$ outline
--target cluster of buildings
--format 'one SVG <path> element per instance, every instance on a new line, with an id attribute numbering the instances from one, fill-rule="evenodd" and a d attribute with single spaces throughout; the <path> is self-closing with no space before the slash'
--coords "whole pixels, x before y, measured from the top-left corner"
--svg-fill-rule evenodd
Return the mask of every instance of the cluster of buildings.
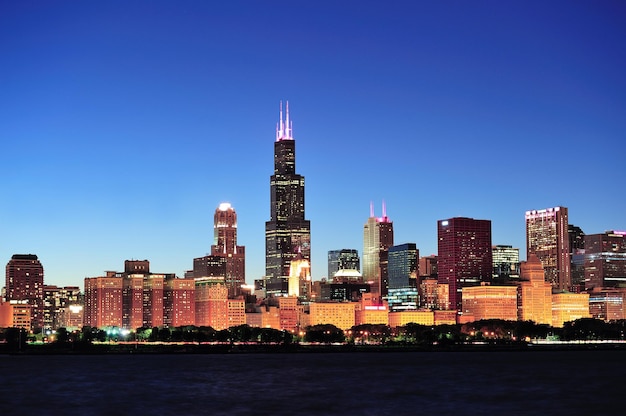
<path id="1" fill-rule="evenodd" d="M 568 223 L 568 208 L 560 206 L 526 212 L 526 261 L 519 261 L 519 248 L 492 244 L 490 220 L 459 217 L 437 221 L 438 253 L 422 257 L 415 243 L 395 244 L 393 226 L 383 203 L 382 216 L 375 216 L 373 206 L 363 229 L 362 259 L 354 247 L 328 251 L 328 277 L 318 281 L 311 280 L 310 221 L 305 218 L 304 177 L 296 173 L 296 155 L 288 104 L 284 119 L 281 105 L 274 146 L 274 172 L 270 179 L 270 219 L 265 226 L 266 271 L 263 277 L 246 286 L 245 276 L 245 247 L 237 244 L 237 214 L 229 203 L 219 204 L 214 215 L 214 240 L 210 255 L 193 258 L 193 268 L 180 277 L 170 273 L 152 273 L 149 260 L 125 260 L 123 271 L 106 271 L 103 276 L 84 278 L 84 289 L 44 285 L 42 265 L 35 254 L 14 254 L 6 267 L 6 283 L 0 304 L 0 327 L 20 327 L 42 332 L 62 327 L 75 330 L 85 326 L 101 328 L 116 327 L 132 330 L 142 327 L 210 326 L 218 330 L 244 324 L 297 332 L 309 325 L 332 324 L 345 330 L 359 324 L 384 324 L 395 328 L 411 322 L 427 325 L 464 323 L 482 319 L 527 320 L 558 327 L 569 321 L 587 317 L 609 320 L 626 319 L 626 232 L 614 231 L 587 235 L 578 227 Z"/>

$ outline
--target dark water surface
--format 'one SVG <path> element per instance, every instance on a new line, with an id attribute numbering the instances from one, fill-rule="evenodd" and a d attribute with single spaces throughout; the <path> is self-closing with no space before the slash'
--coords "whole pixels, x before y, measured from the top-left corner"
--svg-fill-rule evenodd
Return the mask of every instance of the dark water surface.
<path id="1" fill-rule="evenodd" d="M 94 355 L 0 356 L 0 415 L 251 415 L 287 415 L 308 414 L 331 415 L 538 415 L 585 415 L 626 414 L 626 351 L 584 351 L 458 352 L 328 353 L 276 354 L 226 354 Z"/>

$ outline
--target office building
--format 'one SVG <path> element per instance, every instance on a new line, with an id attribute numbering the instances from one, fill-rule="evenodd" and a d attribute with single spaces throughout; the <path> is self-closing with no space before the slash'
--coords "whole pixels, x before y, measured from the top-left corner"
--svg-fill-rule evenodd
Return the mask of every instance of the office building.
<path id="1" fill-rule="evenodd" d="M 559 292 L 552 294 L 552 326 L 559 328 L 564 326 L 565 322 L 570 322 L 584 318 L 590 318 L 591 316 L 589 309 L 589 293 L 584 293 Z"/>
<path id="2" fill-rule="evenodd" d="M 387 295 L 388 285 L 388 250 L 393 244 L 393 224 L 387 216 L 385 203 L 383 203 L 382 217 L 375 217 L 374 212 L 373 205 L 370 204 L 370 216 L 364 226 L 363 239 L 363 275 L 364 281 L 372 286 L 371 294 L 383 298 Z"/>
<path id="3" fill-rule="evenodd" d="M 519 279 L 519 269 L 520 265 L 519 254 L 519 249 L 508 245 L 496 245 L 492 247 L 493 275 L 493 279 L 501 282 L 504 281 Z"/>
<path id="4" fill-rule="evenodd" d="M 194 279 L 171 278 L 165 280 L 164 297 L 164 326 L 173 328 L 190 325 L 195 325 L 195 283 Z"/>
<path id="5" fill-rule="evenodd" d="M 229 297 L 233 298 L 242 294 L 241 286 L 245 284 L 245 247 L 237 245 L 237 215 L 230 203 L 221 203 L 216 210 L 214 216 L 214 243 L 211 247 L 211 255 L 224 257 L 226 261 L 225 266 L 225 281 L 228 289 Z"/>
<path id="6" fill-rule="evenodd" d="M 30 307 L 30 321 L 32 330 L 40 330 L 44 324 L 43 294 L 44 284 L 44 270 L 43 266 L 36 255 L 30 254 L 14 254 L 6 266 L 6 299 L 8 302 L 15 301 L 22 303 L 27 302 Z"/>
<path id="7" fill-rule="evenodd" d="M 464 323 L 481 320 L 498 319 L 512 321 L 517 321 L 517 288 L 514 286 L 496 286 L 488 284 L 483 284 L 479 286 L 464 287 L 462 297 L 462 313 L 460 323 Z"/>
<path id="8" fill-rule="evenodd" d="M 585 255 L 585 234 L 580 227 L 568 223 L 568 232 L 570 248 L 570 273 L 571 277 L 572 291 L 579 292 L 585 289 L 585 269 L 584 264 L 585 258 L 584 253 Z"/>
<path id="9" fill-rule="evenodd" d="M 619 286 L 626 287 L 626 232 L 622 231 L 608 231 L 602 234 L 598 234 L 586 235 L 584 244 L 585 248 L 584 255 L 584 274 L 585 290 L 591 290 L 597 288 L 614 288 Z"/>
<path id="10" fill-rule="evenodd" d="M 305 184 L 304 177 L 296 173 L 296 160 L 295 141 L 292 135 L 292 123 L 289 116 L 289 108 L 287 103 L 285 120 L 283 120 L 282 103 L 281 104 L 279 122 L 277 126 L 276 139 L 274 146 L 274 173 L 270 178 L 270 220 L 266 222 L 265 228 L 266 248 L 266 290 L 276 295 L 286 295 L 288 291 L 288 281 L 291 263 L 298 256 L 310 262 L 311 258 L 310 244 L 311 236 L 309 220 L 305 220 Z"/>
<path id="11" fill-rule="evenodd" d="M 225 283 L 224 277 L 200 277 L 195 279 L 195 317 L 197 326 L 209 326 L 218 331 L 229 327 L 228 310 L 228 289 Z"/>
<path id="12" fill-rule="evenodd" d="M 518 288 L 518 319 L 522 321 L 532 321 L 538 324 L 552 325 L 552 285 L 545 281 L 544 270 L 541 262 L 535 254 L 531 253 L 527 261 L 521 263 L 520 268 L 520 280 Z"/>
<path id="13" fill-rule="evenodd" d="M 122 298 L 123 285 L 122 278 L 111 272 L 106 276 L 85 278 L 84 283 L 84 325 L 102 329 L 106 327 L 123 327 L 123 303 Z"/>
<path id="14" fill-rule="evenodd" d="M 74 306 L 78 305 L 82 307 L 83 301 L 83 297 L 79 287 L 75 286 L 60 287 L 53 285 L 44 285 L 44 299 L 43 306 L 44 322 L 43 329 L 54 330 L 62 327 L 66 328 L 71 326 L 67 318 L 72 315 L 69 310 L 70 306 Z"/>
<path id="15" fill-rule="evenodd" d="M 569 237 L 568 232 L 568 208 L 558 206 L 557 207 L 538 210 L 527 211 L 525 215 L 526 227 L 527 259 L 531 253 L 535 253 L 541 262 L 545 272 L 545 277 L 555 290 L 570 290 L 571 286 Z"/>
<path id="16" fill-rule="evenodd" d="M 336 273 L 341 270 L 355 270 L 360 272 L 360 260 L 357 249 L 342 249 L 340 250 L 332 250 L 328 251 L 328 274 L 327 278 L 330 280 L 334 279 Z"/>
<path id="17" fill-rule="evenodd" d="M 438 221 L 438 283 L 448 285 L 448 301 L 445 309 L 461 309 L 462 288 L 481 284 L 483 282 L 491 282 L 493 266 L 492 257 L 491 228 L 491 221 L 460 217 Z"/>

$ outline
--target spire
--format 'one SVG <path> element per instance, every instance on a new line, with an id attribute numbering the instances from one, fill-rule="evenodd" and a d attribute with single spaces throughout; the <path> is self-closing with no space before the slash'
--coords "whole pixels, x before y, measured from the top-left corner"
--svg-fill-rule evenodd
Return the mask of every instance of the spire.
<path id="1" fill-rule="evenodd" d="M 382 202 L 382 217 L 385 218 L 387 217 L 386 212 L 386 205 L 384 199 Z"/>
<path id="2" fill-rule="evenodd" d="M 374 202 L 370 201 L 370 218 L 373 218 L 374 216 L 374 212 L 373 203 Z"/>
<path id="3" fill-rule="evenodd" d="M 291 136 L 291 125 L 289 117 L 289 105 L 287 100 L 286 103 L 286 110 L 285 129 L 285 138 L 289 139 L 293 138 Z"/>

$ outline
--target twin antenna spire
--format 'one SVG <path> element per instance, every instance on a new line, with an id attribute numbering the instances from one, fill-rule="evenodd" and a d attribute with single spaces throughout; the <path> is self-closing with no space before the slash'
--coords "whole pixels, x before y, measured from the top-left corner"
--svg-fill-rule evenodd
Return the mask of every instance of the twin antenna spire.
<path id="1" fill-rule="evenodd" d="M 289 114 L 289 109 L 288 100 L 286 103 L 286 117 L 283 122 L 283 112 L 282 99 L 280 102 L 280 110 L 279 123 L 277 123 L 276 134 L 276 141 L 287 140 L 293 140 L 292 132 L 293 132 L 292 122 L 290 121 Z"/>
<path id="2" fill-rule="evenodd" d="M 385 220 L 387 218 L 386 209 L 386 205 L 384 199 L 382 202 L 382 215 L 381 220 Z M 370 216 L 371 218 L 375 217 L 373 202 L 370 202 Z"/>

